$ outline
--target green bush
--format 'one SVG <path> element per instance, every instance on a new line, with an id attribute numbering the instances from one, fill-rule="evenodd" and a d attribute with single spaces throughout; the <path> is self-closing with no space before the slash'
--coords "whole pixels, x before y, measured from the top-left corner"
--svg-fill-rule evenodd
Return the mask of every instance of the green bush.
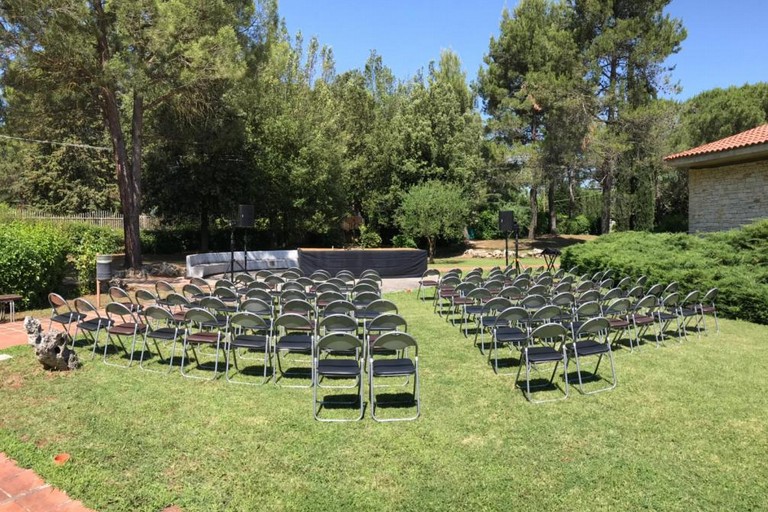
<path id="1" fill-rule="evenodd" d="M 400 248 L 416 248 L 418 247 L 416 243 L 413 238 L 407 235 L 401 234 L 396 234 L 392 239 L 392 243 L 393 247 Z"/>
<path id="2" fill-rule="evenodd" d="M 584 215 L 578 215 L 571 219 L 570 219 L 565 215 L 559 214 L 557 221 L 558 231 L 562 234 L 580 235 L 585 234 L 589 234 L 591 222 L 589 218 Z"/>
<path id="3" fill-rule="evenodd" d="M 359 238 L 359 243 L 361 247 L 366 248 L 377 248 L 382 246 L 382 240 L 380 235 L 374 231 L 368 229 L 363 226 L 361 229 L 361 234 Z"/>
<path id="4" fill-rule="evenodd" d="M 69 224 L 65 229 L 70 241 L 70 257 L 77 272 L 79 292 L 83 294 L 95 291 L 96 267 L 96 255 L 101 254 L 112 254 L 123 251 L 123 237 L 122 232 L 111 228 L 101 227 L 83 223 Z"/>
<path id="5" fill-rule="evenodd" d="M 35 307 L 45 305 L 48 292 L 58 288 L 64 278 L 67 262 L 67 253 L 71 246 L 66 233 L 57 227 L 41 223 L 31 223 L 14 222 L 0 226 L 0 293 L 12 293 L 22 295 L 21 307 Z"/>
<path id="6" fill-rule="evenodd" d="M 566 268 L 578 265 L 580 272 L 589 273 L 612 268 L 621 276 L 629 276 L 634 279 L 647 274 L 649 283 L 678 281 L 682 295 L 696 289 L 703 293 L 714 287 L 719 288 L 718 309 L 726 316 L 768 325 L 768 221 L 762 221 L 738 230 L 701 236 L 683 234 L 626 232 L 605 235 L 591 242 L 567 248 L 563 253 L 562 266 Z"/>

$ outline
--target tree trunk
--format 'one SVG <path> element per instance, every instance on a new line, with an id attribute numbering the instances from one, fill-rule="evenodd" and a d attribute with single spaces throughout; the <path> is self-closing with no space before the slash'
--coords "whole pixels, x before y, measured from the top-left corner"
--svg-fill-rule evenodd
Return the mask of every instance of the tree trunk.
<path id="1" fill-rule="evenodd" d="M 430 236 L 427 237 L 428 245 L 428 251 L 429 263 L 434 263 L 435 246 L 435 242 L 434 237 Z"/>
<path id="2" fill-rule="evenodd" d="M 611 159 L 606 163 L 605 170 L 606 168 L 602 183 L 602 201 L 601 224 L 601 233 L 604 234 L 610 233 L 612 217 L 611 216 L 612 196 L 614 172 L 615 161 Z"/>
<path id="3" fill-rule="evenodd" d="M 132 154 L 130 183 L 130 193 L 132 198 L 128 211 L 124 208 L 125 241 L 127 253 L 128 267 L 136 269 L 142 268 L 142 253 L 140 241 L 141 188 L 141 175 L 143 128 L 143 96 L 135 91 L 133 104 L 132 127 Z"/>
<path id="4" fill-rule="evenodd" d="M 530 190 L 530 201 L 531 217 L 529 227 L 529 233 L 528 238 L 532 240 L 535 239 L 535 235 L 537 227 L 538 204 L 537 187 L 532 186 Z"/>
<path id="5" fill-rule="evenodd" d="M 549 233 L 553 235 L 557 235 L 557 223 L 555 202 L 556 184 L 556 179 L 553 175 L 550 180 L 548 191 L 548 202 L 549 224 Z"/>
<path id="6" fill-rule="evenodd" d="M 573 220 L 576 200 L 575 195 L 575 189 L 576 187 L 574 171 L 572 168 L 569 168 L 567 172 L 568 178 L 569 197 L 568 208 L 568 218 Z"/>

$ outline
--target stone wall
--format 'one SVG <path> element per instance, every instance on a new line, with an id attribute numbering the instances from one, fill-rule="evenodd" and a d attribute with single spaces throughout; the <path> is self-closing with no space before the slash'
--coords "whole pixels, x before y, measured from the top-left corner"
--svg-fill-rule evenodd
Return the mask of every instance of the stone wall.
<path id="1" fill-rule="evenodd" d="M 727 230 L 747 224 L 759 219 L 768 218 L 768 160 L 704 169 L 689 169 L 689 233 Z"/>

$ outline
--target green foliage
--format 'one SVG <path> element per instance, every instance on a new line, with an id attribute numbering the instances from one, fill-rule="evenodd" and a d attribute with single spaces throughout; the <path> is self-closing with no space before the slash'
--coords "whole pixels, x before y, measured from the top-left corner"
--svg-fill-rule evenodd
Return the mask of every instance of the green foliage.
<path id="1" fill-rule="evenodd" d="M 101 227 L 83 223 L 68 224 L 64 231 L 70 242 L 70 257 L 77 272 L 78 286 L 80 294 L 86 294 L 95 291 L 96 267 L 96 256 L 100 254 L 111 254 L 122 252 L 123 244 L 123 237 L 121 231 L 105 227 Z"/>
<path id="2" fill-rule="evenodd" d="M 403 233 L 415 238 L 420 237 L 428 238 L 430 259 L 434 258 L 435 243 L 438 236 L 447 239 L 457 239 L 462 236 L 469 210 L 466 199 L 461 188 L 456 185 L 448 184 L 436 181 L 432 181 L 412 187 L 403 198 L 397 218 Z"/>
<path id="3" fill-rule="evenodd" d="M 376 248 L 381 247 L 382 243 L 382 239 L 380 235 L 376 232 L 364 226 L 361 226 L 360 231 L 359 243 L 362 248 Z"/>
<path id="4" fill-rule="evenodd" d="M 558 231 L 562 234 L 571 234 L 576 235 L 589 234 L 590 232 L 591 220 L 584 215 L 578 215 L 570 219 L 564 215 L 558 215 Z"/>
<path id="5" fill-rule="evenodd" d="M 719 288 L 718 307 L 726 316 L 768 325 L 768 221 L 761 221 L 744 228 L 702 237 L 683 234 L 650 234 L 634 232 L 617 233 L 601 237 L 591 242 L 567 248 L 563 253 L 562 266 L 568 268 L 578 265 L 580 271 L 588 273 L 600 270 L 613 269 L 621 276 L 629 276 L 634 279 L 646 274 L 650 283 L 678 281 L 682 294 L 697 290 L 703 293 L 714 287 Z"/>
<path id="6" fill-rule="evenodd" d="M 392 239 L 392 246 L 396 248 L 416 248 L 418 247 L 416 243 L 413 238 L 407 235 L 403 234 L 396 234 Z"/>
<path id="7" fill-rule="evenodd" d="M 13 293 L 22 295 L 22 307 L 41 306 L 45 304 L 48 293 L 59 288 L 65 274 L 68 254 L 71 244 L 65 233 L 57 227 L 42 223 L 28 223 L 14 222 L 7 224 L 0 224 L 0 293 Z"/>

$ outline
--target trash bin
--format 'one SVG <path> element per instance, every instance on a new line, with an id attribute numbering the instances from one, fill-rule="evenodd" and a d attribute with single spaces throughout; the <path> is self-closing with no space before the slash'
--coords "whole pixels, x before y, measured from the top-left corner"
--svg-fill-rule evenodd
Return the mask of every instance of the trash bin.
<path id="1" fill-rule="evenodd" d="M 96 277 L 98 281 L 108 281 L 112 279 L 113 275 L 113 271 L 112 267 L 113 257 L 112 255 L 97 255 L 96 260 Z"/>

